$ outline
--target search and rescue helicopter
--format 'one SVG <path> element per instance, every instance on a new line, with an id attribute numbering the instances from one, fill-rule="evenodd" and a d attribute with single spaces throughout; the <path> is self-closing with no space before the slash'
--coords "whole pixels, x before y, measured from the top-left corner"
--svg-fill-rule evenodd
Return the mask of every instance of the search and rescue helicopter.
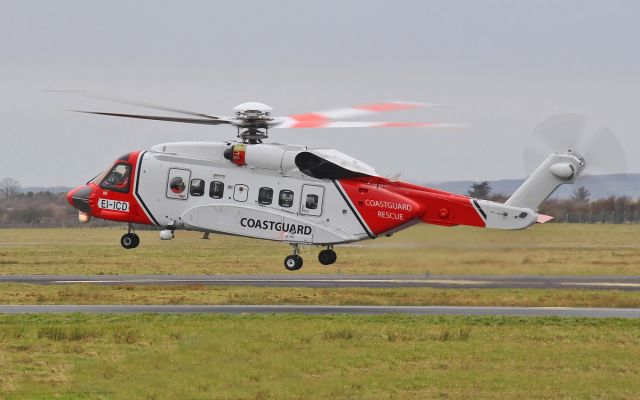
<path id="1" fill-rule="evenodd" d="M 552 219 L 537 212 L 538 206 L 562 184 L 572 183 L 585 168 L 585 158 L 572 151 L 550 154 L 505 203 L 483 200 L 420 186 L 381 176 L 370 166 L 334 149 L 314 149 L 298 145 L 265 143 L 271 129 L 293 128 L 450 127 L 454 124 L 386 122 L 356 122 L 339 120 L 384 112 L 411 109 L 432 104 L 401 101 L 389 102 L 281 117 L 271 117 L 271 106 L 251 101 L 235 106 L 235 117 L 223 117 L 140 103 L 125 103 L 182 114 L 182 117 L 83 111 L 90 114 L 207 125 L 230 125 L 237 128 L 237 140 L 225 142 L 175 142 L 156 145 L 145 151 L 135 151 L 119 157 L 109 168 L 87 183 L 72 190 L 67 195 L 68 202 L 78 210 L 80 222 L 88 222 L 92 217 L 127 223 L 129 231 L 121 237 L 121 244 L 126 250 L 138 247 L 140 240 L 133 223 L 160 226 L 160 239 L 171 240 L 178 229 L 235 235 L 283 242 L 292 245 L 292 253 L 283 260 L 285 268 L 292 271 L 303 267 L 300 245 L 316 245 L 322 247 L 318 257 L 320 264 L 329 265 L 337 261 L 334 245 L 387 236 L 421 222 L 449 227 L 459 225 L 504 229 L 521 229 Z"/>

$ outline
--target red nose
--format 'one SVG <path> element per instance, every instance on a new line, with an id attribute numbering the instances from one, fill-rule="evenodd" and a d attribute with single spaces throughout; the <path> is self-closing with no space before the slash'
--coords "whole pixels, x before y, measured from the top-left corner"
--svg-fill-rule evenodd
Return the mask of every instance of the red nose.
<path id="1" fill-rule="evenodd" d="M 92 192 L 92 188 L 87 185 L 82 185 L 68 192 L 66 197 L 69 203 L 75 208 L 82 212 L 87 214 L 91 214 L 91 210 L 89 204 L 89 196 Z"/>

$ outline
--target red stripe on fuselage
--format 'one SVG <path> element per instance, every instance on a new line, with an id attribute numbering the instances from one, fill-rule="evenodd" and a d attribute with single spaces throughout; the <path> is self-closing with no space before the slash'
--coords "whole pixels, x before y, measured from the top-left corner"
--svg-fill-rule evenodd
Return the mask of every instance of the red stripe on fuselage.
<path id="1" fill-rule="evenodd" d="M 413 220 L 421 215 L 423 211 L 420 205 L 411 199 L 381 188 L 376 185 L 362 180 L 350 179 L 348 180 L 339 180 L 340 185 L 357 211 L 369 230 L 376 236 L 392 230 Z"/>
<path id="2" fill-rule="evenodd" d="M 339 181 L 345 192 L 356 208 L 371 231 L 376 235 L 389 231 L 417 218 L 426 223 L 446 226 L 463 225 L 485 227 L 485 221 L 479 213 L 473 206 L 469 197 L 402 182 L 393 182 L 383 178 L 344 179 Z"/>

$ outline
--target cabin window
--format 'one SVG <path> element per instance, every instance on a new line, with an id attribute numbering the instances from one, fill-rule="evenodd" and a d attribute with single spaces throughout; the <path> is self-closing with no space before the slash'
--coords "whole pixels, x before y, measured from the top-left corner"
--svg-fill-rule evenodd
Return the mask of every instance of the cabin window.
<path id="1" fill-rule="evenodd" d="M 311 185 L 305 184 L 302 188 L 301 197 L 300 212 L 305 215 L 320 216 L 322 213 L 322 204 L 324 192 L 324 187 L 316 185 Z"/>
<path id="2" fill-rule="evenodd" d="M 279 194 L 279 206 L 287 208 L 292 207 L 294 200 L 294 195 L 293 191 L 289 190 L 281 190 Z"/>
<path id="3" fill-rule="evenodd" d="M 205 188 L 205 184 L 204 180 L 195 178 L 191 180 L 190 193 L 193 196 L 203 196 Z"/>
<path id="4" fill-rule="evenodd" d="M 259 189 L 258 202 L 259 204 L 264 205 L 268 205 L 272 204 L 273 198 L 273 189 L 271 188 L 266 187 L 262 187 Z"/>
<path id="5" fill-rule="evenodd" d="M 219 199 L 223 197 L 224 193 L 224 183 L 219 181 L 212 181 L 210 184 L 209 192 L 209 196 L 212 198 Z"/>
<path id="6" fill-rule="evenodd" d="M 126 193 L 130 188 L 130 181 L 131 165 L 127 163 L 117 163 L 105 177 L 99 186 L 103 189 Z"/>
<path id="7" fill-rule="evenodd" d="M 306 209 L 313 210 L 314 210 L 318 208 L 319 196 L 315 194 L 308 194 L 306 197 L 305 205 Z"/>
<path id="8" fill-rule="evenodd" d="M 169 174 L 167 183 L 166 196 L 171 199 L 186 200 L 189 195 L 190 171 L 182 169 L 174 168 L 169 169 Z"/>
<path id="9" fill-rule="evenodd" d="M 182 177 L 178 176 L 173 178 L 170 181 L 169 186 L 172 192 L 176 194 L 181 194 L 186 188 L 186 186 Z"/>

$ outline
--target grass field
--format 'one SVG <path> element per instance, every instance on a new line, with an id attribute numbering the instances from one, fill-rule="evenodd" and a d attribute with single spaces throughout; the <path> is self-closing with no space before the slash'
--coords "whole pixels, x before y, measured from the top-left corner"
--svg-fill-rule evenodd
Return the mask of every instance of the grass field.
<path id="1" fill-rule="evenodd" d="M 382 274 L 390 273 L 483 274 L 588 275 L 637 275 L 640 271 L 640 225 L 603 225 L 548 224 L 521 231 L 500 231 L 461 227 L 449 228 L 421 225 L 389 237 L 337 247 L 338 261 L 333 267 L 322 267 L 317 260 L 317 247 L 304 250 L 305 263 L 301 273 Z M 0 274 L 158 274 L 287 273 L 281 263 L 290 250 L 288 245 L 212 234 L 212 240 L 200 240 L 200 233 L 178 232 L 175 240 L 160 242 L 157 232 L 140 232 L 142 243 L 136 250 L 123 250 L 118 241 L 124 230 L 101 228 L 78 229 L 0 229 Z"/>
<path id="2" fill-rule="evenodd" d="M 409 317 L 297 316 L 117 315 L 88 316 L 84 315 L 34 316 L 0 316 L 0 399 L 327 399 L 369 398 L 374 399 L 480 398 L 487 399 L 636 399 L 640 393 L 640 322 L 635 320 L 477 317 Z"/>
<path id="3" fill-rule="evenodd" d="M 54 285 L 0 284 L 0 304 L 157 304 L 161 305 L 192 304 L 206 305 L 236 304 L 359 305 L 441 305 L 464 306 L 532 306 L 593 307 L 640 307 L 640 291 L 564 289 L 447 289 L 425 288 L 335 288 L 319 289 L 313 288 L 225 287 L 193 285 L 189 286 L 150 286 L 142 285 L 120 286 L 106 286 L 79 284 L 69 285 Z"/>
<path id="4" fill-rule="evenodd" d="M 465 317 L 246 315 L 0 315 L 0 399 L 353 399 L 472 399 L 634 399 L 640 397 L 640 321 L 611 319 Z M 304 273 L 384 274 L 389 273 L 594 275 L 637 275 L 640 264 L 639 225 L 574 225 L 556 224 L 515 232 L 421 226 L 389 238 L 338 247 L 339 261 L 335 267 L 321 267 L 316 260 L 316 249 L 306 249 Z M 286 245 L 217 235 L 207 242 L 194 233 L 180 232 L 173 242 L 160 242 L 156 232 L 141 232 L 142 247 L 127 251 L 119 246 L 120 229 L 96 229 L 0 230 L 0 274 L 152 274 L 285 273 L 281 259 L 290 251 Z M 181 286 L 121 286 L 1 284 L 0 304 L 320 304 L 589 306 L 640 307 L 640 292 L 582 290 L 484 289 L 329 289 Z"/>

